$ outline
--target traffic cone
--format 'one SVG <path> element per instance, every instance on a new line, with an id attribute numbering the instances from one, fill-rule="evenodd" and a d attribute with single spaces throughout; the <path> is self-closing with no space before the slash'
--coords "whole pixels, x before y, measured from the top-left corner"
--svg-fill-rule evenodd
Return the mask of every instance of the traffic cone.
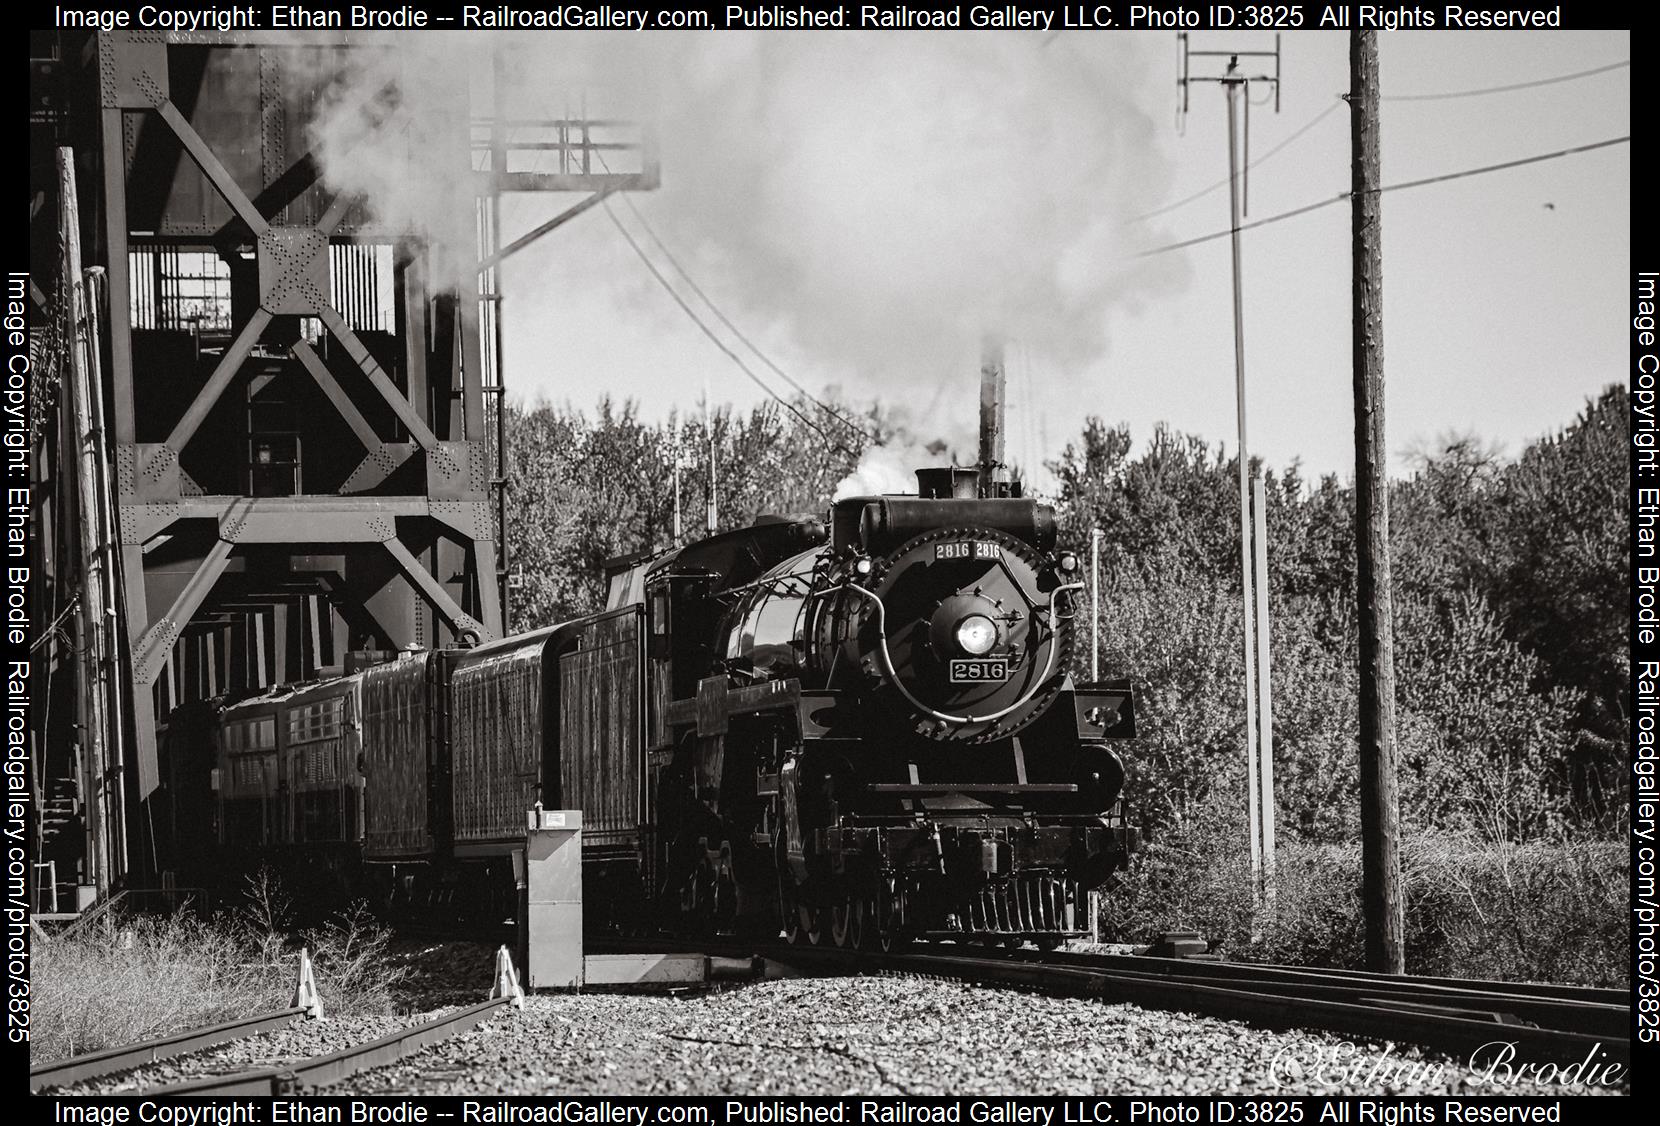
<path id="1" fill-rule="evenodd" d="M 302 947 L 297 985 L 291 1008 L 304 1008 L 309 1019 L 322 1019 L 324 1015 L 322 1004 L 315 983 L 313 968 L 308 949 Z"/>
<path id="2" fill-rule="evenodd" d="M 513 1007 L 522 1009 L 524 1005 L 524 993 L 519 982 L 508 948 L 504 945 L 499 948 L 496 960 L 494 983 L 489 994 L 491 1000 L 506 997 L 511 999 Z"/>

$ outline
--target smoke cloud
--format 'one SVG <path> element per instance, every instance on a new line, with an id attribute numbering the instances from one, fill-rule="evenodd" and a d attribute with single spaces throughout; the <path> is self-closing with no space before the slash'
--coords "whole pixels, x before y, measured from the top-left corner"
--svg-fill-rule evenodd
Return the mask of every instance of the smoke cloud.
<path id="1" fill-rule="evenodd" d="M 853 395 L 892 398 L 904 385 L 915 409 L 929 402 L 948 378 L 970 399 L 979 341 L 989 331 L 1020 343 L 1061 379 L 1110 350 L 1110 316 L 1183 282 L 1178 259 L 1136 259 L 1134 238 L 1156 237 L 1125 221 L 1159 202 L 1170 179 L 1153 142 L 1154 124 L 1131 95 L 1156 80 L 1121 36 L 1050 39 L 1025 34 L 569 34 L 509 37 L 410 35 L 327 88 L 312 134 L 325 177 L 338 188 L 359 192 L 386 224 L 420 231 L 457 271 L 476 256 L 469 171 L 451 154 L 467 123 L 466 85 L 485 114 L 495 92 L 514 117 L 556 117 L 583 103 L 591 116 L 624 116 L 650 124 L 660 142 L 662 187 L 633 201 L 707 291 L 719 293 L 728 314 L 811 357 L 814 383 L 841 382 Z M 561 294 L 525 295 L 526 278 L 513 277 L 513 301 L 557 309 Z M 510 47 L 500 91 L 487 79 L 489 50 Z M 656 285 L 641 271 L 627 285 Z"/>

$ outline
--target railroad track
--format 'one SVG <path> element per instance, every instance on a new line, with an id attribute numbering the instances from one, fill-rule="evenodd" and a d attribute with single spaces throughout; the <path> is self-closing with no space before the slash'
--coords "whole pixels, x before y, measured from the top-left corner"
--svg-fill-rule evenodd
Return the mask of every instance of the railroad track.
<path id="1" fill-rule="evenodd" d="M 305 1008 L 291 1008 L 247 1017 L 216 1025 L 57 1061 L 30 1066 L 30 1091 L 53 1087 L 60 1087 L 125 1071 L 159 1060 L 193 1052 L 218 1044 L 282 1028 L 306 1015 Z"/>
<path id="2" fill-rule="evenodd" d="M 771 943 L 724 941 L 695 943 L 708 954 L 757 955 L 806 971 L 837 973 L 910 973 L 1198 1013 L 1281 1028 L 1315 1028 L 1344 1035 L 1418 1044 L 1466 1055 L 1487 1044 L 1514 1043 L 1518 1060 L 1576 1062 L 1591 1056 L 1608 1063 L 1630 1062 L 1630 997 L 1613 990 L 1453 979 L 1401 977 L 1346 971 L 1163 958 L 996 949 L 941 943 L 919 945 L 902 952 L 885 953 Z M 686 948 L 687 942 L 628 942 L 632 949 Z"/>
<path id="3" fill-rule="evenodd" d="M 356 1074 L 386 1065 L 463 1032 L 492 1017 L 511 1004 L 511 998 L 503 997 L 481 1002 L 366 1043 L 285 1065 L 223 1075 L 212 1075 L 176 1084 L 154 1087 L 141 1092 L 145 1097 L 245 1095 L 288 1095 L 336 1083 Z"/>
<path id="4" fill-rule="evenodd" d="M 1043 954 L 1016 950 L 1003 955 L 1014 960 L 1088 968 L 1230 988 L 1333 1001 L 1360 999 L 1383 1007 L 1453 1011 L 1487 1015 L 1499 1023 L 1518 1021 L 1543 1028 L 1625 1040 L 1629 1035 L 1631 1014 L 1629 996 L 1616 990 L 1576 986 L 1391 975 L 1359 971 L 1266 964 L 1218 962 L 1126 955 L 1081 954 L 1066 952 Z"/>
<path id="5" fill-rule="evenodd" d="M 152 1087 L 141 1092 L 147 1097 L 182 1095 L 285 1095 L 335 1083 L 358 1073 L 395 1062 L 405 1056 L 467 1030 L 497 1014 L 512 998 L 502 997 L 481 1002 L 366 1043 L 286 1064 L 233 1073 L 208 1075 L 175 1084 Z M 96 1079 L 140 1067 L 153 1062 L 284 1027 L 306 1015 L 302 1007 L 257 1016 L 30 1068 L 31 1092 Z"/>

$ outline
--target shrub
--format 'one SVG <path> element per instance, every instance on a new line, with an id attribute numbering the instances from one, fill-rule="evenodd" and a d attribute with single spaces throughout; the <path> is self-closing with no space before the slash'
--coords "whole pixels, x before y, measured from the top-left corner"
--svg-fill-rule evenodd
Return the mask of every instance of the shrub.
<path id="1" fill-rule="evenodd" d="M 362 903 L 330 920 L 320 928 L 300 935 L 287 930 L 287 901 L 275 879 L 263 872 L 250 879 L 246 903 L 239 909 L 206 919 L 183 910 L 170 916 L 120 916 L 67 937 L 36 943 L 33 949 L 33 1053 L 37 1059 L 58 1059 L 287 1007 L 292 999 L 301 944 L 311 948 L 320 997 L 327 1014 L 368 1014 L 392 1012 L 392 988 L 400 976 L 386 955 L 391 933 L 373 921 Z"/>
<path id="2" fill-rule="evenodd" d="M 1401 853 L 1408 972 L 1422 975 L 1568 983 L 1621 988 L 1628 985 L 1630 947 L 1624 916 L 1629 886 L 1629 854 L 1616 842 L 1488 842 L 1472 836 L 1441 833 L 1406 838 Z M 1365 967 L 1360 892 L 1361 853 L 1358 842 L 1330 844 L 1282 841 L 1278 849 L 1276 908 L 1259 916 L 1253 942 L 1248 857 L 1243 846 L 1243 826 L 1211 821 L 1149 843 L 1135 861 L 1125 885 L 1103 899 L 1102 928 L 1111 940 L 1144 943 L 1166 930 L 1195 929 L 1218 943 L 1225 956 L 1236 959 L 1358 969 Z"/>
<path id="3" fill-rule="evenodd" d="M 112 920 L 109 926 L 93 926 L 69 938 L 37 943 L 33 950 L 33 1054 L 40 1059 L 62 1058 L 287 1006 L 296 976 L 292 960 L 286 966 L 250 946 L 238 929 L 181 913 L 160 918 L 132 917 Z"/>

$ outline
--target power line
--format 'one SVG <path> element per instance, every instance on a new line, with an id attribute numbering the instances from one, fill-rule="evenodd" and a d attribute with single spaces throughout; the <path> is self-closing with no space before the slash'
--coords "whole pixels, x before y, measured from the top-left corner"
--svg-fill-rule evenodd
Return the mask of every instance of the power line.
<path id="1" fill-rule="evenodd" d="M 736 326 L 707 295 L 658 236 L 650 224 L 628 196 L 624 193 L 623 201 L 657 248 L 690 288 L 728 329 L 765 364 L 789 385 L 815 405 L 865 439 L 871 439 L 869 432 L 814 395 L 783 370 Z"/>
<path id="2" fill-rule="evenodd" d="M 815 396 L 784 371 L 737 327 L 708 296 L 664 243 L 644 215 L 625 192 L 623 201 L 656 247 L 690 288 L 728 329 L 755 355 L 790 386 L 829 415 L 841 422 L 863 439 L 872 440 L 870 433 Z M 596 155 L 605 171 L 610 171 L 602 153 L 596 151 Z"/>
<path id="3" fill-rule="evenodd" d="M 633 236 L 620 221 L 607 199 L 601 203 L 606 213 L 630 247 L 652 275 L 683 311 L 715 345 L 725 355 L 753 382 L 832 446 L 853 457 L 855 452 L 834 439 L 796 407 L 780 396 L 768 385 L 731 349 L 714 333 L 672 286 L 645 253 Z"/>
<path id="4" fill-rule="evenodd" d="M 1345 104 L 1340 100 L 1334 103 L 1266 153 L 1246 165 L 1245 172 L 1256 168 L 1301 137 Z M 1229 178 L 1225 178 L 1194 194 L 1160 208 L 1135 217 L 1131 222 L 1141 222 L 1167 213 L 1206 196 L 1228 184 Z"/>
<path id="5" fill-rule="evenodd" d="M 1379 194 L 1454 180 L 1569 156 L 1629 142 L 1630 135 L 1618 137 L 1538 155 L 1421 179 L 1383 186 L 1376 190 Z M 1351 198 L 1352 192 L 1343 192 L 1336 196 L 1271 216 L 1240 225 L 1241 232 L 1305 214 Z M 1230 235 L 1232 228 L 1138 252 L 1135 257 L 1148 257 L 1200 244 Z"/>
<path id="6" fill-rule="evenodd" d="M 617 216 L 608 198 L 602 198 L 601 202 L 608 217 L 642 263 L 682 310 L 713 343 L 754 383 L 816 433 L 830 446 L 852 456 L 858 456 L 844 444 L 834 439 L 791 403 L 779 395 L 715 334 L 665 278 Z M 644 218 L 624 194 L 625 202 L 658 247 L 692 288 L 730 329 L 764 360 L 767 360 L 715 307 L 678 264 Z M 607 173 L 610 169 L 602 153 L 595 149 L 594 153 Z M 783 378 L 801 390 L 787 375 Z"/>
<path id="7" fill-rule="evenodd" d="M 1510 92 L 1571 81 L 1630 66 L 1630 59 L 1590 69 L 1516 84 L 1442 93 L 1384 96 L 1383 101 L 1436 101 Z M 1261 156 L 1247 165 L 1245 171 L 1255 169 L 1308 132 L 1345 103 L 1339 100 Z M 1194 194 L 1155 210 L 1137 216 L 1130 222 L 1141 222 L 1170 212 L 1206 196 L 1227 185 L 1229 179 L 1225 178 Z"/>
<path id="8" fill-rule="evenodd" d="M 1382 96 L 1381 101 L 1432 101 L 1463 98 L 1516 91 L 1561 83 L 1595 75 L 1630 66 L 1632 61 L 1628 59 L 1591 69 L 1521 83 L 1434 94 L 1417 94 Z"/>

